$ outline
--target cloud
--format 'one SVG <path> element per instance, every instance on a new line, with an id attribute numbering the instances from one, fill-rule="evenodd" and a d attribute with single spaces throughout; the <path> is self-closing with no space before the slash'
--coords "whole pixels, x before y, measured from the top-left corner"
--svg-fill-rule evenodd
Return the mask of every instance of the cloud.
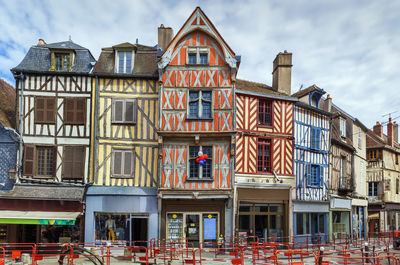
<path id="1" fill-rule="evenodd" d="M 70 35 L 74 42 L 90 49 L 93 55 L 97 58 L 102 48 L 128 41 L 135 42 L 137 38 L 141 44 L 155 45 L 157 41 L 157 27 L 161 24 L 172 27 L 176 33 L 196 7 L 200 6 L 217 28 L 226 41 L 237 54 L 242 55 L 242 61 L 238 74 L 239 78 L 272 84 L 272 62 L 278 52 L 285 50 L 293 52 L 292 91 L 296 92 L 302 84 L 306 87 L 315 84 L 324 89 L 331 95 L 337 105 L 370 127 L 378 120 L 383 121 L 382 114 L 399 110 L 400 100 L 399 92 L 400 77 L 397 73 L 400 60 L 400 29 L 397 22 L 400 2 L 387 0 L 377 1 L 348 1 L 344 0 L 328 1 L 308 0 L 280 1 L 242 0 L 224 1 L 200 0 L 186 1 L 130 1 L 126 0 L 102 1 L 91 0 L 87 1 L 70 0 L 50 1 L 25 1 L 4 1 L 0 11 L 0 75 L 11 83 L 13 79 L 9 69 L 17 65 L 23 58 L 30 46 L 35 45 L 40 37 L 49 43 L 67 40 Z"/>

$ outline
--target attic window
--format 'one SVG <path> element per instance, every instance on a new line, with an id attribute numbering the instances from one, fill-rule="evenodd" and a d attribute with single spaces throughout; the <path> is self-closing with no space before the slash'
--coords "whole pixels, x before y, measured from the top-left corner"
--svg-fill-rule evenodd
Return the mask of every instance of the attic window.
<path id="1" fill-rule="evenodd" d="M 192 47 L 187 49 L 187 64 L 190 65 L 208 65 L 209 61 L 209 53 L 208 48 L 194 47 Z"/>
<path id="2" fill-rule="evenodd" d="M 56 51 L 51 53 L 51 71 L 57 71 L 70 72 L 72 69 L 73 63 L 73 53 L 71 52 L 56 52 Z"/>
<path id="3" fill-rule="evenodd" d="M 133 61 L 132 51 L 119 51 L 117 52 L 116 63 L 116 72 L 119 73 L 132 73 L 132 69 Z"/>

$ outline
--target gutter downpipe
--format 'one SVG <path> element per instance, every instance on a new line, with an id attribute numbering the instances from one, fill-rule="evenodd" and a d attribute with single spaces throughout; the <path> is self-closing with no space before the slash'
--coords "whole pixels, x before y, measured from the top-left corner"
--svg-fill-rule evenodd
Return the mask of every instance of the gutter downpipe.
<path id="1" fill-rule="evenodd" d="M 23 136 L 23 101 L 24 83 L 25 77 L 23 73 L 15 74 L 17 73 L 13 72 L 13 75 L 16 80 L 19 80 L 20 90 L 19 110 L 19 122 L 18 135 L 17 133 L 19 140 L 19 148 L 18 161 L 16 166 L 18 171 L 16 183 L 19 183 L 19 179 L 22 175 L 22 162 L 23 144 L 23 140 L 22 142 Z"/>

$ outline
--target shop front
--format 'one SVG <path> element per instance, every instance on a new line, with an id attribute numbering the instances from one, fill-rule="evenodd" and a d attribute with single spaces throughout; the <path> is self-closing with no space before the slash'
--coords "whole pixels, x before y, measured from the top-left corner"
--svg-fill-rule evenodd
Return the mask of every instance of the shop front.
<path id="1" fill-rule="evenodd" d="M 272 188 L 259 188 L 237 187 L 236 210 L 236 221 L 235 228 L 236 236 L 246 240 L 265 239 L 276 241 L 285 241 L 289 235 L 289 204 L 290 200 L 289 195 L 289 187 L 276 189 Z"/>
<path id="2" fill-rule="evenodd" d="M 328 241 L 328 226 L 329 206 L 329 202 L 319 202 L 293 201 L 293 221 L 294 241 L 300 244 L 323 244 Z"/>
<path id="3" fill-rule="evenodd" d="M 124 244 L 129 241 L 134 241 L 138 244 L 146 245 L 151 238 L 157 238 L 157 233 L 158 227 L 157 223 L 158 219 L 157 206 L 157 190 L 153 188 L 125 187 L 111 187 L 93 186 L 88 189 L 86 198 L 85 227 L 85 243 L 106 242 L 120 243 Z"/>
<path id="4" fill-rule="evenodd" d="M 231 215 L 228 208 L 227 210 L 228 199 L 162 199 L 162 206 L 161 229 L 161 238 L 175 241 L 186 240 L 191 247 L 198 247 L 201 245 L 205 247 L 215 245 L 220 235 L 226 235 L 226 223 L 230 224 L 229 219 Z"/>
<path id="5" fill-rule="evenodd" d="M 367 200 L 359 199 L 352 199 L 352 233 L 354 238 L 367 238 L 367 233 L 368 229 L 366 228 L 367 220 L 367 214 L 368 202 Z"/>
<path id="6" fill-rule="evenodd" d="M 349 199 L 338 198 L 332 197 L 330 203 L 330 218 L 329 216 L 330 222 L 330 231 L 329 229 L 330 238 L 333 238 L 333 236 L 336 238 L 347 237 L 351 235 L 351 211 L 352 209 L 351 204 L 351 200 Z"/>

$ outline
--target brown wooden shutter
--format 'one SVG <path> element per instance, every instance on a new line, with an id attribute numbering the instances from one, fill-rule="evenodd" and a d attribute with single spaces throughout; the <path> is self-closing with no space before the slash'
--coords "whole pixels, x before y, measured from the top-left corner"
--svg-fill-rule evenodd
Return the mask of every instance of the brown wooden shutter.
<path id="1" fill-rule="evenodd" d="M 75 147 L 74 148 L 74 158 L 73 173 L 73 177 L 77 179 L 82 179 L 83 181 L 84 164 L 84 160 L 85 156 L 84 147 L 82 146 L 77 146 Z"/>
<path id="2" fill-rule="evenodd" d="M 114 151 L 113 169 L 113 174 L 116 175 L 121 175 L 122 171 L 122 165 L 121 167 L 122 161 L 122 152 L 120 151 Z"/>
<path id="3" fill-rule="evenodd" d="M 66 98 L 65 101 L 65 116 L 64 118 L 66 123 L 73 123 L 74 121 L 74 101 L 75 100 Z"/>
<path id="4" fill-rule="evenodd" d="M 35 146 L 26 144 L 24 147 L 24 156 L 23 171 L 24 175 L 32 176 L 33 175 L 34 167 L 34 162 Z"/>
<path id="5" fill-rule="evenodd" d="M 73 175 L 73 148 L 69 146 L 65 147 L 64 146 L 63 163 L 63 177 L 66 178 L 71 178 Z"/>
<path id="6" fill-rule="evenodd" d="M 85 122 L 86 99 L 82 98 L 78 98 L 80 99 L 76 99 L 76 105 L 75 120 L 77 124 L 84 124 Z"/>
<path id="7" fill-rule="evenodd" d="M 40 123 L 44 122 L 45 118 L 45 99 L 43 98 L 36 98 L 35 103 L 35 122 Z"/>
<path id="8" fill-rule="evenodd" d="M 46 115 L 45 122 L 54 123 L 55 121 L 55 98 L 47 98 L 46 101 Z"/>

